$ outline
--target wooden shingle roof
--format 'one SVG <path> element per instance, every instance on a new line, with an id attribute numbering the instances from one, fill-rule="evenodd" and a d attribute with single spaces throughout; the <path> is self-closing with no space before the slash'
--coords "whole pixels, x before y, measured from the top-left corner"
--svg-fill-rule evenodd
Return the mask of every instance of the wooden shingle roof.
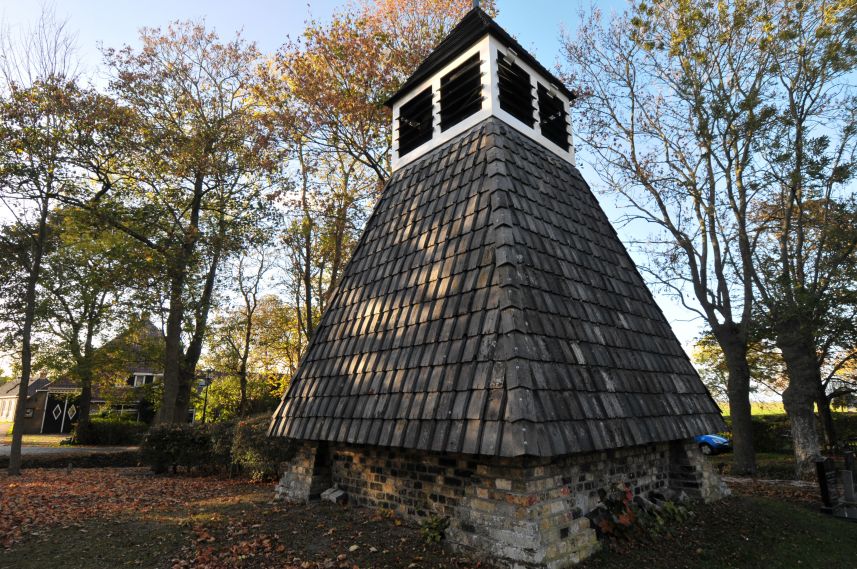
<path id="1" fill-rule="evenodd" d="M 373 214 L 288 391 L 272 420 L 271 434 L 290 438 L 498 456 L 551 456 L 680 439 L 724 429 L 721 416 L 598 203 L 576 168 L 495 118 L 489 119 L 394 174 Z"/>

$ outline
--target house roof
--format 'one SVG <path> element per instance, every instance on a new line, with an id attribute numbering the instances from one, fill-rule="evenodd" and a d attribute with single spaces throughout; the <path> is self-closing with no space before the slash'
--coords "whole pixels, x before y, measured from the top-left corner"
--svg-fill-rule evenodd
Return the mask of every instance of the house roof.
<path id="1" fill-rule="evenodd" d="M 446 37 L 432 52 L 392 97 L 384 104 L 392 108 L 393 104 L 471 46 L 488 33 L 506 47 L 514 50 L 520 59 L 548 80 L 552 82 L 557 89 L 570 99 L 576 97 L 553 73 L 548 70 L 485 12 L 477 7 L 468 12 Z"/>
<path id="2" fill-rule="evenodd" d="M 102 346 L 99 350 L 106 353 L 113 353 L 125 360 L 123 366 L 128 374 L 141 373 L 159 374 L 163 372 L 162 352 L 165 341 L 162 331 L 149 319 L 146 314 L 132 316 L 126 328 Z"/>
<path id="3" fill-rule="evenodd" d="M 31 381 L 28 386 L 28 398 L 34 397 L 38 391 L 71 391 L 80 389 L 79 384 L 68 378 L 64 377 L 54 380 L 41 377 Z M 17 397 L 20 380 L 17 380 L 0 385 L 0 398 L 4 398 Z M 94 402 L 99 402 L 104 400 L 104 396 L 98 387 L 94 387 L 92 392 L 91 399 Z"/>
<path id="4" fill-rule="evenodd" d="M 20 380 L 16 380 L 0 385 L 0 398 L 17 397 L 20 384 Z M 39 389 L 41 390 L 51 383 L 51 380 L 44 378 L 32 378 L 28 385 L 27 397 L 33 397 Z"/>
<path id="5" fill-rule="evenodd" d="M 81 385 L 77 382 L 67 377 L 61 377 L 49 382 L 39 389 L 58 390 L 56 391 L 65 390 L 79 390 Z"/>
<path id="6" fill-rule="evenodd" d="M 680 439 L 724 429 L 721 416 L 599 204 L 576 168 L 495 118 L 489 118 L 450 142 L 394 173 L 377 205 L 271 425 L 271 434 L 292 438 L 507 457 L 526 455 L 552 456 Z"/>

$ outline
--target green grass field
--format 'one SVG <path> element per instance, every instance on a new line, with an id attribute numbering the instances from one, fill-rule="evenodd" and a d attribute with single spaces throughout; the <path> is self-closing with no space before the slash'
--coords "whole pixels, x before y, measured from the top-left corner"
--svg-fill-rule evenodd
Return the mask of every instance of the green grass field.
<path id="1" fill-rule="evenodd" d="M 673 527 L 665 534 L 644 544 L 635 544 L 621 551 L 607 550 L 582 564 L 580 569 L 634 569 L 644 567 L 663 569 L 789 569 L 802 568 L 853 569 L 857 566 L 857 524 L 823 515 L 804 505 L 761 497 L 737 496 L 716 503 L 698 506 L 691 521 L 680 527 Z"/>
<path id="2" fill-rule="evenodd" d="M 751 402 L 751 411 L 753 416 L 760 416 L 785 414 L 784 406 L 782 402 L 755 402 Z M 730 416 L 729 404 L 726 402 L 717 402 L 724 416 Z"/>
<path id="3" fill-rule="evenodd" d="M 60 434 L 56 435 L 52 434 L 46 435 L 36 434 L 38 435 L 23 435 L 23 445 L 28 446 L 55 447 L 60 447 L 62 441 L 69 438 L 69 434 Z M 12 436 L 13 435 L 9 434 L 0 439 L 0 444 L 9 445 L 11 444 Z"/>

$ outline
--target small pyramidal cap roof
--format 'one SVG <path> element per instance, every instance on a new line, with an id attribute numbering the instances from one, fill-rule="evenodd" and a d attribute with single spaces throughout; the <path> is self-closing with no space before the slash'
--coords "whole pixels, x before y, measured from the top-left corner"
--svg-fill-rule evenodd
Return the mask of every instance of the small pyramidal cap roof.
<path id="1" fill-rule="evenodd" d="M 393 143 L 391 167 L 395 171 L 443 145 L 489 117 L 495 116 L 564 159 L 574 163 L 569 107 L 575 95 L 482 10 L 477 7 L 469 11 L 404 84 L 386 103 L 392 109 Z"/>
<path id="2" fill-rule="evenodd" d="M 415 87 L 486 35 L 491 35 L 503 45 L 514 50 L 520 58 L 546 78 L 551 80 L 552 85 L 570 99 L 576 98 L 574 93 L 569 89 L 488 15 L 485 11 L 476 6 L 466 14 L 447 36 L 429 55 L 410 77 L 386 103 L 387 107 L 391 107 Z"/>
<path id="3" fill-rule="evenodd" d="M 374 211 L 287 392 L 273 418 L 270 434 L 297 439 L 495 456 L 554 456 L 682 439 L 724 429 L 721 416 L 602 209 L 574 165 L 496 116 L 488 116 L 456 137 L 395 171 Z"/>

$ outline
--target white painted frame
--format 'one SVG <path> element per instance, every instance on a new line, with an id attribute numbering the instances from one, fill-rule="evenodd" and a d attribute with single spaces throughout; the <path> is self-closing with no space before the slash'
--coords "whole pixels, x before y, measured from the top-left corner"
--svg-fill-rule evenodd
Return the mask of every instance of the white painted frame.
<path id="1" fill-rule="evenodd" d="M 417 86 L 393 105 L 393 119 L 392 170 L 397 170 L 447 142 L 491 116 L 497 116 L 511 127 L 537 142 L 568 162 L 575 165 L 575 159 L 570 116 L 570 101 L 553 83 L 530 67 L 516 55 L 511 55 L 510 50 L 490 35 L 486 35 L 472 46 Z M 449 128 L 441 132 L 440 117 L 440 85 L 442 77 L 478 52 L 482 63 L 480 67 L 483 99 L 481 110 Z M 499 98 L 497 52 L 515 59 L 514 63 L 528 73 L 534 102 L 535 127 L 530 127 L 500 108 Z M 416 147 L 404 156 L 399 157 L 398 146 L 398 121 L 401 107 L 430 86 L 432 91 L 433 132 L 431 139 Z M 537 86 L 539 82 L 561 100 L 566 112 L 569 150 L 564 150 L 541 134 L 538 110 Z"/>

